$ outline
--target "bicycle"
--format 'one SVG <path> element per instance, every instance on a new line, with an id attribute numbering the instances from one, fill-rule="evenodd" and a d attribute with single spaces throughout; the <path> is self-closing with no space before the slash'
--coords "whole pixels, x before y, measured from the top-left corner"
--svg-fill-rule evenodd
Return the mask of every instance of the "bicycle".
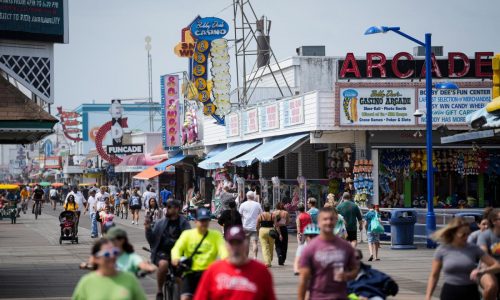
<path id="1" fill-rule="evenodd" d="M 35 219 L 37 219 L 39 214 L 40 216 L 41 214 L 41 201 L 44 201 L 42 200 L 35 200 L 35 209 L 34 207 Z"/>
<path id="2" fill-rule="evenodd" d="M 169 260 L 168 274 L 167 274 L 162 288 L 163 298 L 165 300 L 180 300 L 180 286 L 177 278 L 181 278 L 181 274 L 183 273 L 186 266 L 180 263 L 179 267 L 175 268 Z M 150 253 L 152 251 L 146 247 L 142 247 L 143 250 Z"/>

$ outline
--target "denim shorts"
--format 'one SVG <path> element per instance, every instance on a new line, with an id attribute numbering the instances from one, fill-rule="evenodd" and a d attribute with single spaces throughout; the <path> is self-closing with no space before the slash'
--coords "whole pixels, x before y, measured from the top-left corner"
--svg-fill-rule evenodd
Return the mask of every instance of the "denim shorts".
<path id="1" fill-rule="evenodd" d="M 380 234 L 377 233 L 367 232 L 367 235 L 368 243 L 375 243 L 380 241 Z"/>

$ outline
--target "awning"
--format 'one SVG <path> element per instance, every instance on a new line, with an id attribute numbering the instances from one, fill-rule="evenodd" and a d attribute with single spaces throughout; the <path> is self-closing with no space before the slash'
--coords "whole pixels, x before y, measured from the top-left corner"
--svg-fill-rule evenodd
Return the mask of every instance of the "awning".
<path id="1" fill-rule="evenodd" d="M 163 171 L 158 171 L 157 172 L 156 167 L 161 164 L 160 162 L 159 164 L 152 166 L 132 177 L 135 179 L 142 180 L 148 180 L 152 178 L 156 177 L 163 173 Z"/>
<path id="2" fill-rule="evenodd" d="M 498 140 L 500 136 L 500 128 L 495 129 L 491 129 L 476 131 L 461 133 L 449 136 L 443 137 L 441 139 L 441 144 L 447 144 L 471 141 L 488 142 L 494 142 L 498 143 Z"/>
<path id="3" fill-rule="evenodd" d="M 301 134 L 294 135 L 278 138 L 266 142 L 244 155 L 238 158 L 231 161 L 234 164 L 240 167 L 243 167 L 251 165 L 256 162 L 259 161 L 263 163 L 268 163 L 279 156 L 283 153 L 288 150 L 293 150 L 292 147 L 296 147 L 300 145 L 306 141 L 306 137 L 309 137 L 309 133 L 305 133 Z"/>
<path id="4" fill-rule="evenodd" d="M 156 171 L 160 171 L 162 172 L 166 171 L 168 167 L 177 163 L 185 159 L 187 157 L 182 154 L 182 151 L 171 158 L 155 166 Z"/>
<path id="5" fill-rule="evenodd" d="M 208 170 L 213 169 L 222 168 L 224 164 L 228 162 L 232 159 L 237 157 L 251 150 L 256 147 L 262 143 L 261 141 L 249 141 L 232 146 L 221 152 L 199 163 L 198 165 L 200 168 Z"/>
<path id="6" fill-rule="evenodd" d="M 226 150 L 227 149 L 226 145 L 221 145 L 223 146 L 218 146 L 213 149 L 206 154 L 206 159 L 210 158 Z"/>

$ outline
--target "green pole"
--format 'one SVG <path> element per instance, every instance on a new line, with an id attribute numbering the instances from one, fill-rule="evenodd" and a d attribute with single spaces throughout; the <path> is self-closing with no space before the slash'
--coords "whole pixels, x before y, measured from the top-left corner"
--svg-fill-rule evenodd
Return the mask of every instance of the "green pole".
<path id="1" fill-rule="evenodd" d="M 478 177 L 478 206 L 481 208 L 485 207 L 485 201 L 484 196 L 485 192 L 484 185 L 484 174 L 479 174 Z"/>
<path id="2" fill-rule="evenodd" d="M 411 190 L 412 184 L 411 177 L 408 177 L 404 179 L 404 207 L 407 208 L 411 207 L 412 205 L 412 200 L 411 198 L 412 194 Z"/>

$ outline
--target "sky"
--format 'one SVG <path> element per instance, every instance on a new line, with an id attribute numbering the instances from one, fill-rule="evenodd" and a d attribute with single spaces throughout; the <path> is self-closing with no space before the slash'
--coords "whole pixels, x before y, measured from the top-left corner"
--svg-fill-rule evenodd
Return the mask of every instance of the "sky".
<path id="1" fill-rule="evenodd" d="M 232 31 L 233 23 L 232 0 L 188 1 L 154 0 L 74 0 L 69 2 L 69 44 L 56 44 L 55 49 L 55 104 L 71 110 L 83 103 L 108 103 L 112 99 L 144 98 L 148 96 L 147 57 L 144 38 L 149 35 L 152 39 L 153 100 L 160 101 L 160 75 L 188 70 L 187 59 L 177 57 L 173 52 L 173 47 L 180 41 L 182 28 L 187 26 L 198 14 L 203 17 L 214 16 L 227 20 Z M 394 34 L 364 36 L 364 30 L 373 25 L 400 26 L 403 31 L 422 40 L 426 32 L 432 33 L 433 45 L 444 46 L 444 52 L 458 51 L 472 56 L 477 51 L 489 51 L 500 52 L 497 16 L 500 9 L 500 0 L 420 0 L 416 1 L 400 0 L 308 0 L 250 0 L 257 15 L 264 15 L 272 21 L 271 35 L 271 46 L 279 61 L 295 55 L 295 49 L 303 45 L 325 45 L 327 56 L 343 56 L 350 51 L 362 57 L 367 52 L 382 52 L 389 56 L 401 51 L 413 52 L 414 43 Z M 231 30 L 229 38 L 235 37 Z"/>

